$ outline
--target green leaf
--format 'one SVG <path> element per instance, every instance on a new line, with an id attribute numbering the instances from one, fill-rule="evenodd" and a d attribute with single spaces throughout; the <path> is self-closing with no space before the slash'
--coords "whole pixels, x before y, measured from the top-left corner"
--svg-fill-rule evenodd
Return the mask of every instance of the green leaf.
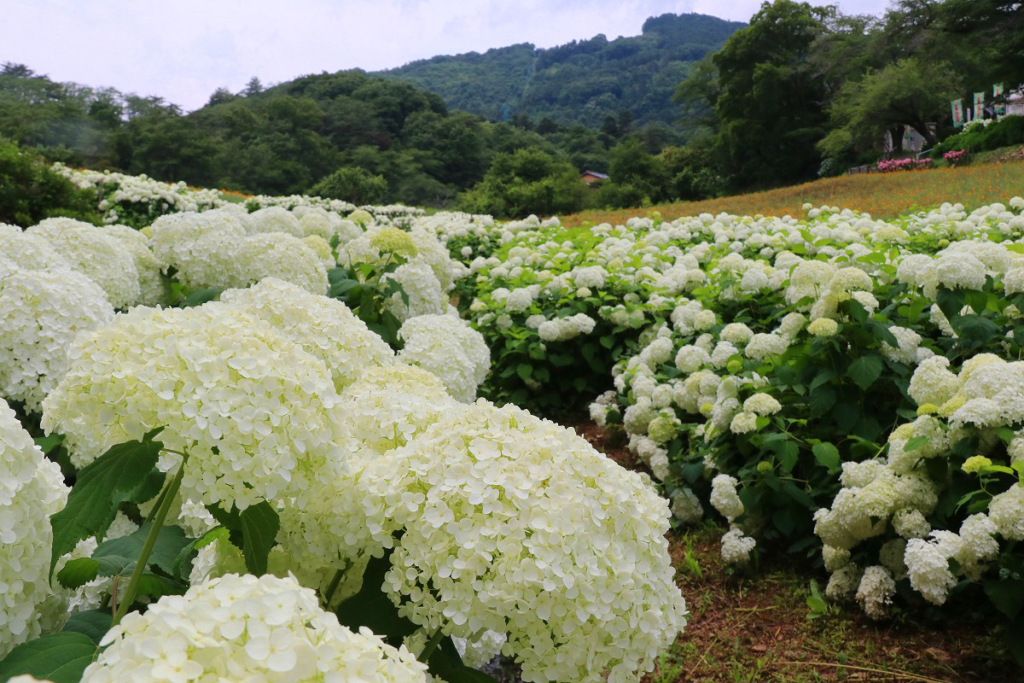
<path id="1" fill-rule="evenodd" d="M 393 549 L 389 549 L 382 558 L 371 558 L 364 572 L 362 586 L 356 594 L 342 602 L 336 611 L 340 623 L 355 631 L 365 625 L 375 634 L 390 643 L 401 643 L 404 638 L 417 630 L 418 626 L 407 619 L 398 615 L 398 608 L 391 601 L 383 589 L 385 575 L 390 568 Z"/>
<path id="2" fill-rule="evenodd" d="M 1003 426 L 996 429 L 995 428 L 995 432 L 1005 445 L 1009 445 L 1012 441 L 1016 434 L 1014 430 L 1008 427 Z"/>
<path id="3" fill-rule="evenodd" d="M 840 463 L 840 455 L 837 448 L 832 444 L 828 442 L 821 442 L 816 444 L 812 447 L 812 451 L 818 463 L 825 467 L 831 472 L 839 471 Z"/>
<path id="4" fill-rule="evenodd" d="M 463 666 L 464 667 L 445 673 L 440 678 L 448 683 L 497 683 L 495 679 L 489 675 L 481 671 Z"/>
<path id="5" fill-rule="evenodd" d="M 43 451 L 44 455 L 49 455 L 52 451 L 63 443 L 65 438 L 63 434 L 53 434 L 48 436 L 36 437 L 34 440 L 35 444 Z"/>
<path id="6" fill-rule="evenodd" d="M 179 526 L 162 526 L 158 532 L 156 541 L 148 561 L 150 566 L 155 566 L 169 575 L 174 573 L 174 562 L 183 548 L 189 544 L 189 540 Z M 151 528 L 151 523 L 146 523 L 132 534 L 101 543 L 92 554 L 92 558 L 101 562 L 105 558 L 129 558 L 133 561 L 139 557 Z"/>
<path id="7" fill-rule="evenodd" d="M 959 316 L 960 311 L 963 307 L 964 303 L 964 299 L 962 294 L 945 288 L 946 287 L 940 287 L 937 293 L 936 302 L 940 309 L 946 317 L 950 321 Z"/>
<path id="8" fill-rule="evenodd" d="M 51 517 L 53 536 L 51 563 L 51 575 L 58 559 L 72 550 L 81 539 L 104 534 L 113 518 L 120 500 L 116 496 L 120 493 L 130 493 L 143 484 L 155 466 L 163 444 L 153 439 L 160 430 L 154 430 L 145 436 L 143 441 L 134 441 L 115 445 L 95 461 L 80 471 L 76 482 L 63 509 Z"/>
<path id="9" fill-rule="evenodd" d="M 1016 580 L 989 580 L 984 583 L 984 590 L 994 606 L 1002 613 L 1012 620 L 1024 609 L 1024 581 Z"/>
<path id="10" fill-rule="evenodd" d="M 930 437 L 921 435 L 923 436 L 916 436 L 909 439 L 907 441 L 903 448 L 904 452 L 911 452 L 922 448 L 930 442 Z"/>
<path id="11" fill-rule="evenodd" d="M 519 377 L 524 381 L 525 381 L 531 378 L 533 372 L 533 368 L 531 365 L 524 363 L 520 363 L 517 368 L 516 371 Z"/>
<path id="12" fill-rule="evenodd" d="M 836 403 L 837 399 L 837 394 L 835 390 L 828 386 L 817 388 L 811 392 L 808 398 L 808 402 L 812 417 L 819 417 L 828 413 Z"/>
<path id="13" fill-rule="evenodd" d="M 93 660 L 98 651 L 97 645 L 84 633 L 76 632 L 62 632 L 41 637 L 15 647 L 0 664 L 0 680 L 5 681 L 17 675 L 29 674 L 38 679 L 51 681 L 55 683 L 78 683 L 85 669 Z"/>
<path id="14" fill-rule="evenodd" d="M 72 612 L 62 631 L 66 633 L 70 632 L 81 633 L 98 645 L 101 639 L 111 627 L 112 617 L 110 610 L 101 609 L 76 612 Z"/>
<path id="15" fill-rule="evenodd" d="M 827 368 L 820 371 L 813 380 L 810 385 L 812 392 L 819 387 L 828 383 L 838 375 L 837 371 L 831 368 Z"/>
<path id="16" fill-rule="evenodd" d="M 861 390 L 865 391 L 878 379 L 882 372 L 884 364 L 881 356 L 875 355 L 867 355 L 857 358 L 852 362 L 847 370 L 847 374 Z"/>
<path id="17" fill-rule="evenodd" d="M 971 349 L 983 347 L 1000 334 L 1000 328 L 990 320 L 974 314 L 961 316 L 951 321 L 951 325 L 960 337 L 959 341 L 963 347 Z"/>
<path id="18" fill-rule="evenodd" d="M 810 510 L 815 510 L 819 507 L 811 497 L 803 490 L 798 487 L 791 481 L 781 481 L 781 490 L 789 496 L 794 501 Z"/>
<path id="19" fill-rule="evenodd" d="M 224 290 L 224 288 L 205 288 L 191 292 L 180 305 L 181 308 L 196 307 L 216 299 Z"/>
<path id="20" fill-rule="evenodd" d="M 57 572 L 57 578 L 61 585 L 70 589 L 76 589 L 93 580 L 97 577 L 100 566 L 98 562 L 91 558 L 77 558 L 68 561 L 62 569 Z"/>
<path id="21" fill-rule="evenodd" d="M 267 572 L 268 559 L 270 551 L 276 543 L 276 537 L 280 527 L 279 515 L 268 502 L 264 501 L 259 504 L 247 507 L 240 515 L 241 528 L 243 540 L 242 549 L 245 560 L 246 568 L 255 575 L 261 576 Z"/>
<path id="22" fill-rule="evenodd" d="M 899 341 L 886 325 L 872 321 L 865 324 L 865 328 L 880 342 L 885 343 L 895 348 L 899 348 Z"/>
<path id="23" fill-rule="evenodd" d="M 799 455 L 799 446 L 794 441 L 788 440 L 778 444 L 775 448 L 775 451 L 782 467 L 783 473 L 790 473 L 797 463 Z"/>

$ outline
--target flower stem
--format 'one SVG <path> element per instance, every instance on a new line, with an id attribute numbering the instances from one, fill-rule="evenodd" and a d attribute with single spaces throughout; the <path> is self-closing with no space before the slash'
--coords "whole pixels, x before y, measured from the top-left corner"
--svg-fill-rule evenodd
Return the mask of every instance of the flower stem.
<path id="1" fill-rule="evenodd" d="M 152 524 L 122 599 L 118 605 L 117 610 L 112 621 L 112 627 L 118 625 L 133 603 L 138 590 L 139 585 L 148 565 L 148 560 L 154 548 L 161 529 L 174 499 L 181 484 L 187 460 L 187 456 L 182 461 L 174 477 L 161 495 Z"/>
<path id="2" fill-rule="evenodd" d="M 430 657 L 438 647 L 443 636 L 442 630 L 440 626 L 427 643 L 418 658 L 423 663 L 427 663 Z"/>
<path id="3" fill-rule="evenodd" d="M 330 604 L 334 594 L 336 591 L 346 571 L 345 569 L 338 569 L 335 574 L 324 596 L 324 605 L 325 609 L 329 609 Z"/>

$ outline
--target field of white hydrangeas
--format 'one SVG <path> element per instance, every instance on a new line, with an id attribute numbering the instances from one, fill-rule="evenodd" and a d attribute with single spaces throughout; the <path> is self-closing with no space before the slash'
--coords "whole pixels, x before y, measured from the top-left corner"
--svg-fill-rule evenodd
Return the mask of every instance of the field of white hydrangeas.
<path id="1" fill-rule="evenodd" d="M 722 557 L 747 571 L 761 552 L 789 553 L 830 573 L 827 598 L 855 602 L 874 620 L 899 609 L 946 609 L 989 600 L 1019 659 L 1024 652 L 1024 361 L 1024 199 L 967 212 L 958 204 L 888 222 L 834 207 L 811 208 L 801 218 L 713 215 L 565 230 L 556 219 L 501 223 L 484 216 L 350 205 L 308 197 L 224 199 L 220 193 L 121 175 L 61 169 L 77 186 L 94 189 L 107 226 L 53 217 L 35 226 L 0 227 L 0 681 L 410 681 L 487 682 L 481 669 L 499 654 L 518 665 L 523 681 L 632 681 L 651 669 L 686 626 L 687 612 L 668 553 L 668 532 L 708 517 L 725 521 Z M 630 472 L 548 417 L 561 417 L 588 406 L 594 422 L 624 434 L 647 472 Z"/>

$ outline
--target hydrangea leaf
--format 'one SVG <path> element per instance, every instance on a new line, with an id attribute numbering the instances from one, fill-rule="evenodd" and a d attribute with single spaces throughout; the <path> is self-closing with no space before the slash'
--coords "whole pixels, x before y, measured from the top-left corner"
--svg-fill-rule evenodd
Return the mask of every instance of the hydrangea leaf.
<path id="1" fill-rule="evenodd" d="M 884 364 L 881 356 L 875 355 L 866 355 L 858 358 L 852 362 L 847 370 L 847 374 L 860 389 L 866 391 L 880 376 L 884 368 Z"/>
<path id="2" fill-rule="evenodd" d="M 111 627 L 112 617 L 110 610 L 102 609 L 72 612 L 62 631 L 66 633 L 72 632 L 84 634 L 98 645 L 101 639 Z"/>
<path id="3" fill-rule="evenodd" d="M 47 680 L 53 683 L 76 683 L 80 680 L 85 669 L 93 660 L 98 651 L 97 645 L 84 633 L 71 631 L 47 635 L 14 648 L 0 664 L 0 680 L 7 680 L 15 676 L 27 674 L 41 680 Z"/>
<path id="4" fill-rule="evenodd" d="M 175 562 L 181 550 L 191 542 L 179 526 L 161 526 L 149 560 L 149 564 L 157 567 L 164 572 L 173 575 Z M 99 545 L 93 553 L 92 558 L 101 561 L 105 558 L 114 557 L 139 558 L 152 524 L 146 523 L 132 534 L 122 537 L 105 541 Z"/>
<path id="5" fill-rule="evenodd" d="M 118 502 L 117 493 L 132 492 L 144 482 L 156 465 L 159 454 L 163 447 L 161 442 L 153 440 L 159 429 L 146 434 L 142 441 L 133 441 L 116 445 L 79 472 L 77 481 L 70 494 L 65 508 L 51 517 L 53 540 L 50 571 L 51 575 L 58 559 L 72 550 L 80 540 L 103 534 L 110 525 Z"/>
<path id="6" fill-rule="evenodd" d="M 816 444 L 812 447 L 812 451 L 818 463 L 827 468 L 831 472 L 837 471 L 840 466 L 840 455 L 837 448 L 832 444 L 828 442 L 821 442 Z"/>

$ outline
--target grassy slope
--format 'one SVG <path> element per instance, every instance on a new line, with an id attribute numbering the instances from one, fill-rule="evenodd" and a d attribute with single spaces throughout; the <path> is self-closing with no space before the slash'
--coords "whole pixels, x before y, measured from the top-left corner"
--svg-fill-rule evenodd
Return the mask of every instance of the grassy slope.
<path id="1" fill-rule="evenodd" d="M 670 220 L 681 216 L 724 212 L 741 215 L 803 216 L 801 206 L 807 201 L 816 207 L 826 205 L 864 211 L 878 218 L 892 218 L 906 213 L 934 208 L 945 202 L 961 202 L 969 209 L 995 202 L 1005 202 L 1011 197 L 1024 195 L 1024 161 L 996 164 L 979 164 L 958 168 L 944 167 L 923 171 L 841 176 L 773 190 L 695 202 L 681 202 L 644 209 L 630 209 L 607 211 L 590 211 L 566 217 L 562 224 L 569 226 L 581 225 L 586 222 L 622 224 L 627 218 L 656 211 L 664 218 Z"/>

